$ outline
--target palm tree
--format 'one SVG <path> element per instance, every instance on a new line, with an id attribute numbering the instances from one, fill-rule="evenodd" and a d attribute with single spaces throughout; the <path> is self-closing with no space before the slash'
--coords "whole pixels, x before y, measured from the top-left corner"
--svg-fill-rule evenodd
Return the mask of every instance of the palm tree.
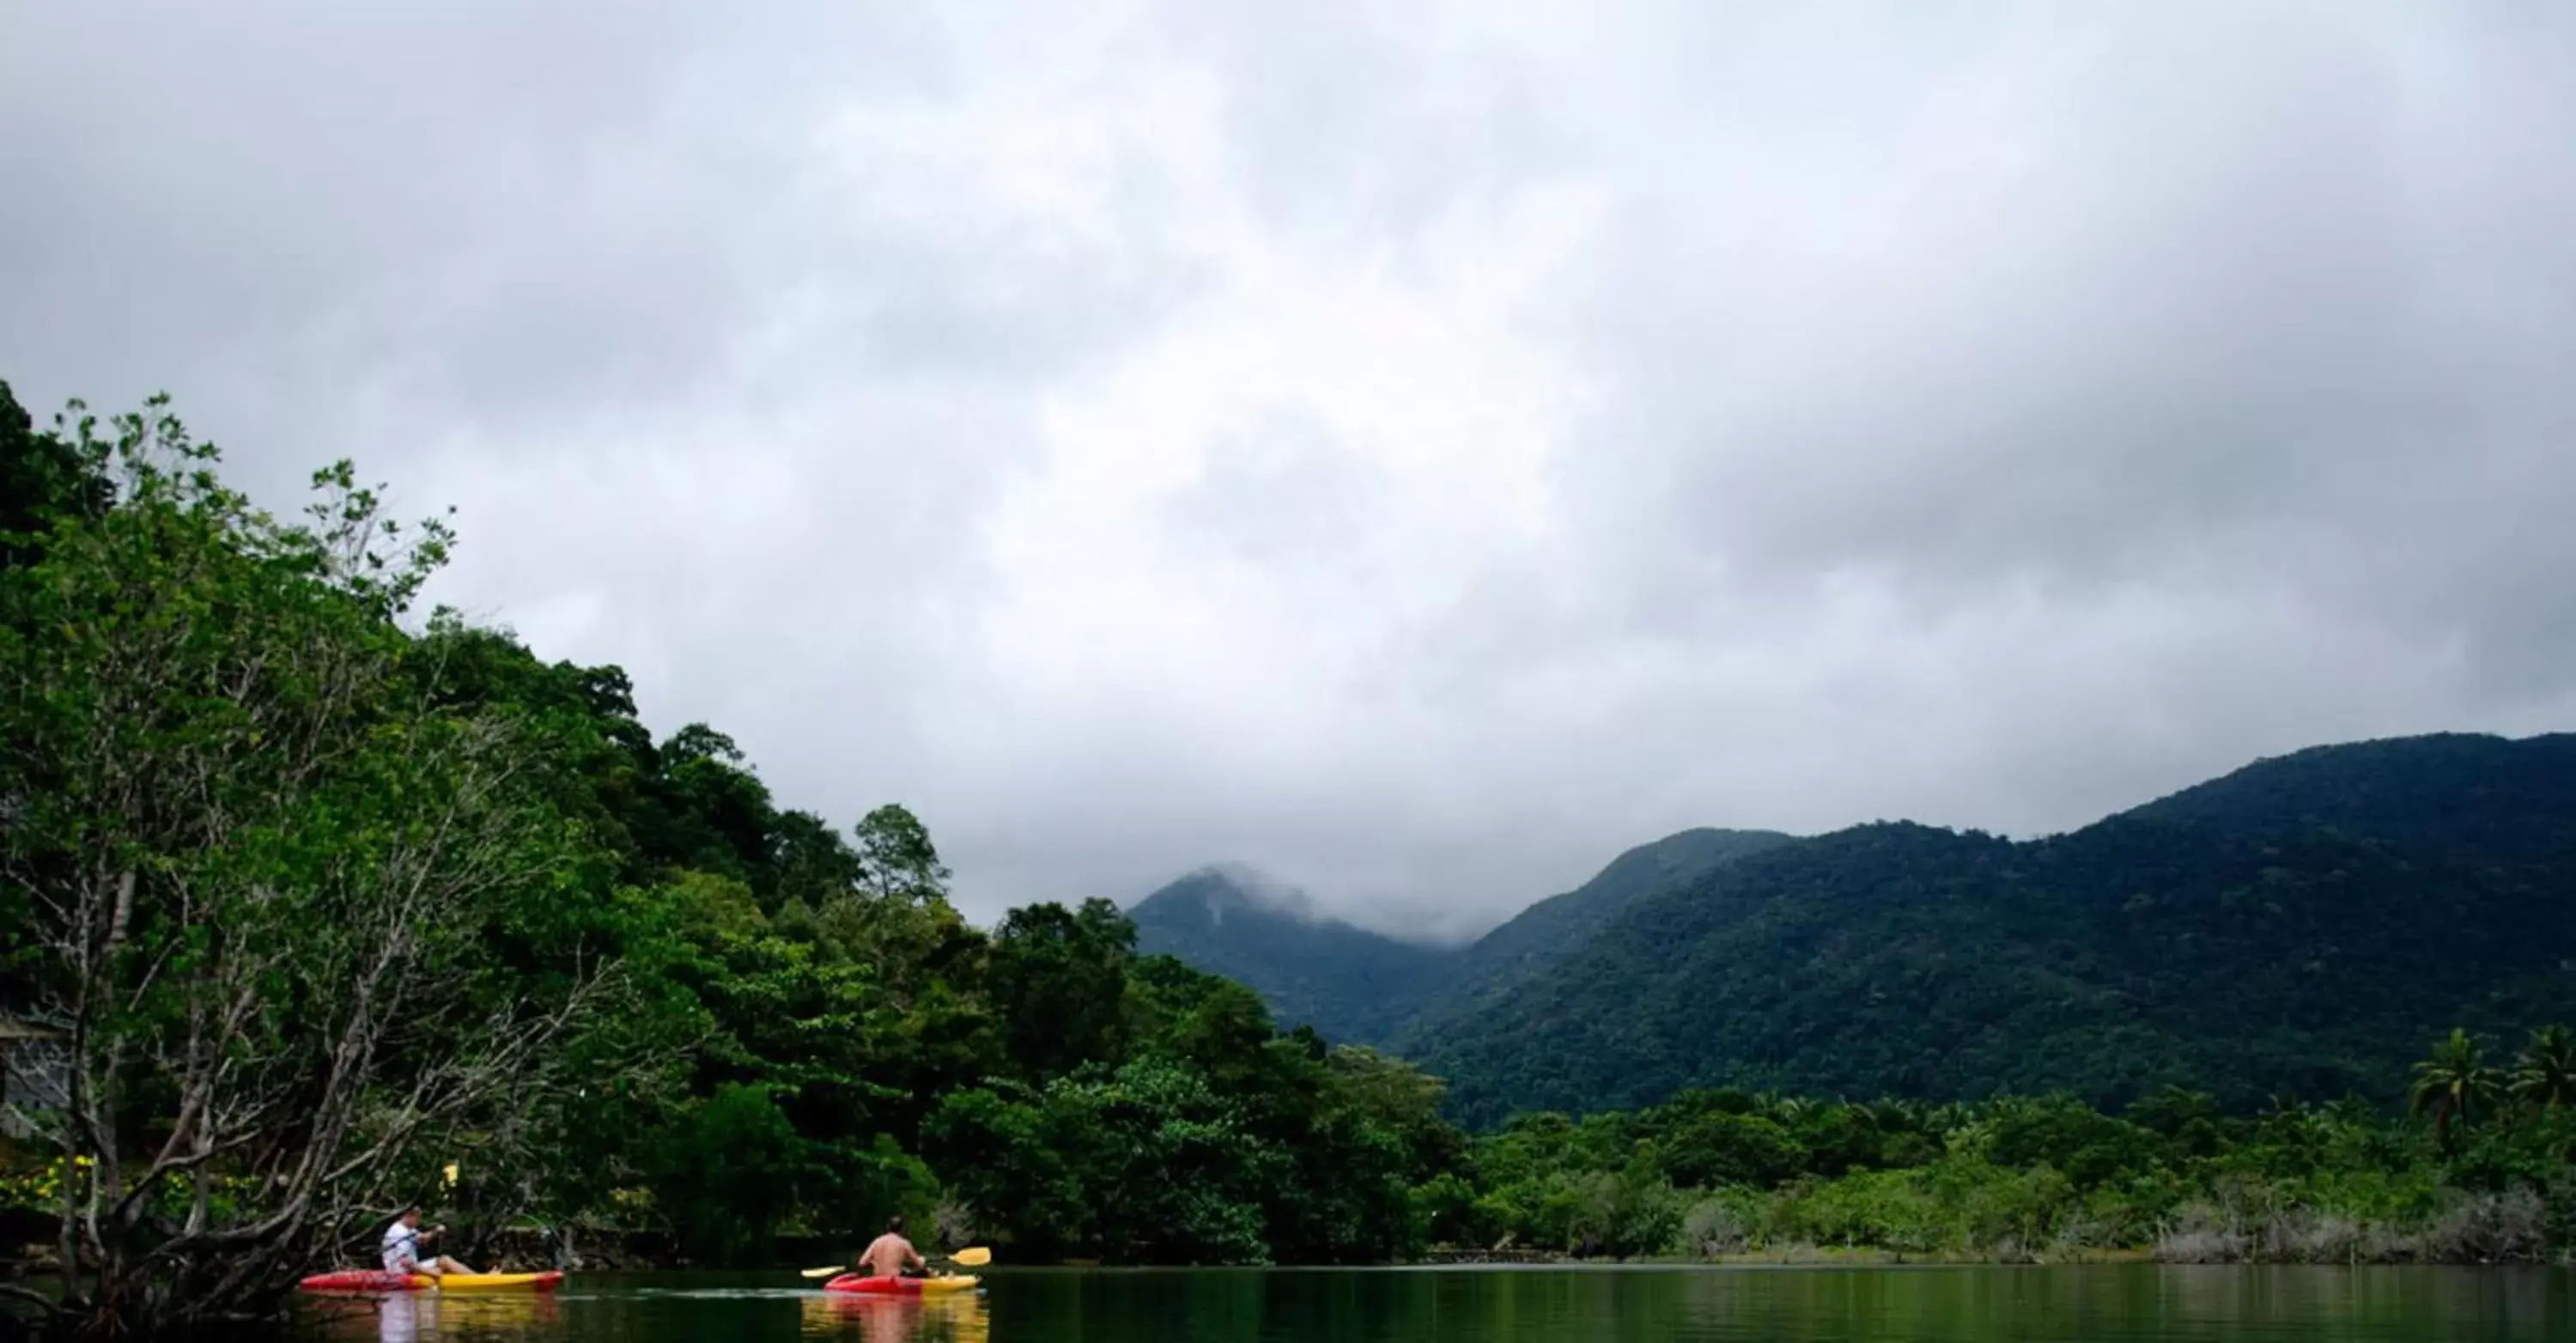
<path id="1" fill-rule="evenodd" d="M 2511 1086 L 2513 1097 L 2553 1115 L 2563 1106 L 2576 1106 L 2576 1035 L 2565 1026 L 2552 1024 L 2535 1029 L 2518 1059 Z"/>
<path id="2" fill-rule="evenodd" d="M 2432 1114 L 2438 1141 L 2448 1147 L 2452 1122 L 2471 1123 L 2478 1112 L 2491 1109 L 2503 1082 L 2498 1070 L 2485 1063 L 2482 1044 L 2457 1027 L 2436 1045 L 2430 1058 L 2414 1065 L 2414 1081 L 2410 1094 L 2412 1112 Z"/>

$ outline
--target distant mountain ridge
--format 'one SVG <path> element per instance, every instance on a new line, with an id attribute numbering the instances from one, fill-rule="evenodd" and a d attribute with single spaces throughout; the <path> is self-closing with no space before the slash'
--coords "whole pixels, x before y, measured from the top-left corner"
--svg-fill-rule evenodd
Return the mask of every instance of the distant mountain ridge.
<path id="1" fill-rule="evenodd" d="M 2065 835 L 2023 843 L 1908 824 L 1866 825 L 1749 855 L 1682 889 L 1633 903 L 1572 956 L 1417 1041 L 1422 1062 L 1452 1079 L 1459 1112 L 1480 1120 L 1527 1108 L 1602 1108 L 1655 1100 L 1685 1086 L 1732 1084 L 1816 1094 L 1954 1096 L 2059 1089 L 2114 1104 L 2170 1082 L 2210 1089 L 2242 1105 L 2269 1093 L 2400 1095 L 2410 1061 L 2452 1024 L 2499 1032 L 2576 1016 L 2576 735 L 2521 739 L 2444 735 L 2319 748 L 2261 762 Z"/>
<path id="2" fill-rule="evenodd" d="M 1237 980 L 1261 995 L 1282 1027 L 1309 1024 L 1334 1040 L 1384 1040 L 1396 1021 L 1447 980 L 1455 950 L 1396 939 L 1321 914 L 1308 897 L 1236 864 L 1212 864 L 1185 875 L 1130 907 L 1141 953 L 1172 955 L 1198 969 Z"/>
<path id="3" fill-rule="evenodd" d="M 1400 1045 L 1471 1005 L 1490 1000 L 1586 942 L 1615 915 L 1637 900 L 1684 884 L 1737 857 L 1791 841 L 1775 832 L 1694 829 L 1627 851 L 1584 886 L 1539 901 L 1463 948 L 1390 937 L 1322 914 L 1307 895 L 1240 864 L 1211 863 L 1173 882 L 1130 907 L 1141 952 L 1171 954 L 1199 969 L 1237 979 L 1261 995 L 1282 1027 L 1310 1024 L 1329 1038 L 1376 1045 Z"/>
<path id="4" fill-rule="evenodd" d="M 1236 978 L 1263 994 L 1284 1027 L 1308 1021 L 1332 1037 L 1393 1047 L 1450 1079 L 1456 1112 L 1480 1123 L 1533 1107 L 1586 1110 L 1654 1102 L 1685 1086 L 1732 1085 L 1807 1093 L 1947 1098 L 2061 1089 L 2114 1105 L 2169 1081 L 2210 1090 L 2239 1105 L 2276 1092 L 2395 1099 L 2412 1058 L 2452 1024 L 2501 1033 L 2576 1016 L 2576 737 L 2442 734 L 2312 748 L 2257 762 L 2062 835 L 2021 842 L 1906 823 L 1875 823 L 1804 839 L 1763 832 L 1692 830 L 1626 852 L 1578 890 L 1540 901 L 1464 949 L 1409 944 L 1282 904 L 1177 883 L 1136 907 L 1142 946 Z"/>

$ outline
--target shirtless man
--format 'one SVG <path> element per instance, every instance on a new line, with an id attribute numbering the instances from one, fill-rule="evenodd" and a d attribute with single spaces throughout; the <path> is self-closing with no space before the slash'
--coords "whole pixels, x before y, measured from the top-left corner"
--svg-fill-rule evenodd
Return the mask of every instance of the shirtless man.
<path id="1" fill-rule="evenodd" d="M 926 1276 L 928 1269 L 926 1262 L 904 1235 L 905 1221 L 901 1215 L 889 1217 L 886 1232 L 874 1240 L 858 1258 L 857 1267 L 862 1272 L 879 1277 L 899 1277 L 907 1266 L 918 1269 Z"/>

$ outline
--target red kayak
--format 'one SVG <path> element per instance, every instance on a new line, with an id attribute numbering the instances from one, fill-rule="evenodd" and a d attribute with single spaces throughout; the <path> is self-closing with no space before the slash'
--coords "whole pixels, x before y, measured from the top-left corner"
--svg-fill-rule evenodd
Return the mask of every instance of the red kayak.
<path id="1" fill-rule="evenodd" d="M 972 1290 L 980 1280 L 972 1275 L 955 1275 L 931 1278 L 873 1276 L 845 1273 L 824 1283 L 823 1291 L 893 1298 L 915 1298 L 927 1295 L 937 1296 Z"/>

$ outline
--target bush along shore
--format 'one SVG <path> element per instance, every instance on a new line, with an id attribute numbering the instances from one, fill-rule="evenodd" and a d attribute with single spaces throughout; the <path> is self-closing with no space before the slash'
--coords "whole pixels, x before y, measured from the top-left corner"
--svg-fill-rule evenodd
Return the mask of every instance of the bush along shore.
<path id="1" fill-rule="evenodd" d="M 42 1241 L 0 1277 L 0 1310 L 78 1335 L 176 1334 L 276 1314 L 306 1272 L 370 1260 L 384 1220 L 410 1201 L 506 1259 L 512 1227 L 568 1229 L 570 1247 L 660 1247 L 694 1266 L 776 1265 L 783 1238 L 854 1246 L 898 1212 L 936 1244 L 992 1243 L 1007 1262 L 1387 1264 L 1425 1255 L 2044 1257 L 2141 1249 L 2174 1258 L 2493 1261 L 2564 1257 L 2573 1243 L 2568 1034 L 2544 1029 L 2510 1057 L 2456 1034 L 2419 1067 L 2413 1096 L 2224 1114 L 2203 1095 L 2165 1090 L 2111 1115 L 2066 1098 L 1848 1104 L 1699 1090 L 1623 1113 L 1525 1115 L 1479 1137 L 1453 1123 L 1440 1081 L 1401 1059 L 1279 1026 L 1245 986 L 1136 949 L 1135 925 L 1108 899 L 1027 905 L 984 930 L 961 917 L 927 825 L 892 803 L 843 826 L 780 804 L 731 738 L 705 723 L 649 732 L 622 670 L 543 662 L 508 633 L 414 606 L 456 539 L 441 522 L 399 526 L 346 462 L 319 471 L 305 522 L 280 521 L 222 482 L 218 458 L 158 402 L 106 421 L 76 407 L 41 431 L 0 384 L 0 1041 L 0 1212 Z"/>
<path id="2" fill-rule="evenodd" d="M 2455 1031 L 2421 1065 L 2404 1109 L 2348 1100 L 2317 1105 L 2283 1097 L 2254 1114 L 2224 1115 L 2208 1096 L 2169 1087 L 2112 1115 L 2065 1097 L 2008 1097 L 1972 1104 L 1818 1102 L 1721 1090 L 1688 1092 L 1656 1108 L 1578 1117 L 1527 1115 L 1473 1144 L 1470 1172 L 1439 1177 L 1415 1192 L 1431 1240 L 1500 1254 L 1518 1250 L 1639 1258 L 1818 1261 L 1838 1258 L 2028 1262 L 2147 1257 L 2171 1262 L 2452 1263 L 2565 1262 L 2576 1247 L 2576 1048 L 2565 1028 L 2542 1027 L 2517 1054 L 2491 1063 L 2487 1045 Z"/>

